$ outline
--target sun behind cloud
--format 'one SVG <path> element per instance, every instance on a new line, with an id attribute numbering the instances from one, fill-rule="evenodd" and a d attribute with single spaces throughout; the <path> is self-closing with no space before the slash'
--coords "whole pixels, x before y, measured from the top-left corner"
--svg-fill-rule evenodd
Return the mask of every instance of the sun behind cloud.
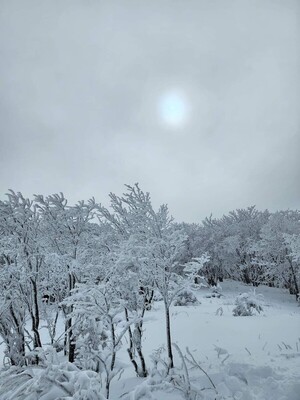
<path id="1" fill-rule="evenodd" d="M 178 91 L 169 91 L 160 97 L 158 107 L 159 115 L 163 122 L 168 126 L 176 128 L 176 127 L 180 127 L 185 124 L 188 118 L 189 112 L 188 102 L 183 94 Z"/>

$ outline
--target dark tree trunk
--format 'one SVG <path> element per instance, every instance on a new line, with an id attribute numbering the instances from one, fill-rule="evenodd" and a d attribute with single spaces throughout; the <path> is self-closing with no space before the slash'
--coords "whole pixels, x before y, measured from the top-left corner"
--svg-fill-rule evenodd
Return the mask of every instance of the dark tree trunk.
<path id="1" fill-rule="evenodd" d="M 34 349 L 38 348 L 42 348 L 42 344 L 39 332 L 39 327 L 40 319 L 39 312 L 38 295 L 38 291 L 37 284 L 35 280 L 31 278 L 32 289 L 33 293 L 33 306 L 31 311 L 30 312 L 32 324 L 32 329 L 34 337 L 33 339 L 33 343 Z M 38 356 L 35 357 L 34 363 L 38 364 L 39 362 Z"/>
<path id="2" fill-rule="evenodd" d="M 143 377 L 147 377 L 148 373 L 147 372 L 145 360 L 143 355 L 141 346 L 142 336 L 142 323 L 140 323 L 136 325 L 136 329 L 138 333 L 139 337 L 139 341 L 136 346 L 138 355 L 139 355 L 140 360 L 141 364 L 141 371 L 139 372 L 139 376 Z"/>
<path id="3" fill-rule="evenodd" d="M 130 325 L 128 330 L 129 336 L 129 348 L 127 348 L 127 350 L 130 360 L 134 367 L 135 371 L 138 377 L 139 373 L 138 366 L 136 360 L 135 362 L 134 354 L 133 337 L 131 328 Z M 129 322 L 128 310 L 125 307 L 125 317 L 127 322 Z"/>
<path id="4" fill-rule="evenodd" d="M 67 336 L 68 336 L 67 342 L 68 340 L 68 361 L 72 363 L 75 361 L 75 349 L 76 347 L 73 335 L 72 326 L 72 320 L 70 317 L 67 321 L 67 326 L 68 332 Z"/>
<path id="5" fill-rule="evenodd" d="M 167 348 L 169 363 L 169 367 L 170 369 L 174 368 L 173 354 L 172 350 L 171 333 L 170 314 L 170 310 L 168 305 L 165 301 L 165 310 L 166 326 L 167 344 Z"/>
<path id="6" fill-rule="evenodd" d="M 15 339 L 12 346 L 9 340 L 11 337 L 11 328 L 7 330 L 5 328 L 2 324 L 2 328 L 6 331 L 5 337 L 6 335 L 7 339 L 6 343 L 9 351 L 9 356 L 12 365 L 22 366 L 26 365 L 25 354 L 25 337 L 24 332 L 23 323 L 22 319 L 18 318 L 17 314 L 14 311 L 12 304 L 10 306 L 10 312 L 13 324 L 13 329 L 15 332 Z"/>
<path id="7" fill-rule="evenodd" d="M 115 365 L 116 355 L 116 335 L 115 328 L 112 317 L 110 317 L 110 327 L 111 331 L 112 347 L 112 357 L 111 361 L 110 370 L 113 371 Z"/>
<path id="8" fill-rule="evenodd" d="M 141 322 L 135 325 L 135 328 L 138 333 L 139 337 L 139 343 L 134 343 L 133 334 L 130 325 L 128 330 L 129 336 L 129 347 L 127 350 L 130 360 L 132 363 L 136 372 L 137 376 L 143 377 L 147 377 L 148 375 L 146 365 L 141 346 L 142 334 L 142 320 Z M 135 345 L 140 361 L 141 365 L 140 369 L 135 359 L 134 350 L 135 352 Z M 126 321 L 129 322 L 128 310 L 125 307 L 125 313 Z M 145 309 L 144 309 L 142 314 L 142 318 L 143 317 Z"/>
<path id="9" fill-rule="evenodd" d="M 68 324 L 66 320 L 65 323 L 65 327 L 64 342 L 64 356 L 68 355 L 67 354 L 68 340 Z"/>
<path id="10" fill-rule="evenodd" d="M 73 335 L 72 326 L 72 319 L 68 317 L 67 324 L 67 333 L 68 353 L 68 361 L 72 363 L 75 361 L 75 352 L 76 346 L 75 339 Z M 73 288 L 74 290 L 75 284 L 75 277 L 73 273 L 69 273 L 69 292 L 70 294 Z M 69 314 L 73 312 L 73 306 L 70 306 L 68 310 Z"/>

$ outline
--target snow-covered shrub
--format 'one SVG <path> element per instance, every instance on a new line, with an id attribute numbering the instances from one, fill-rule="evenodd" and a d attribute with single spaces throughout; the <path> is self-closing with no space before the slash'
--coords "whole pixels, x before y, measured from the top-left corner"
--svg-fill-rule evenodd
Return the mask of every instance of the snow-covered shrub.
<path id="1" fill-rule="evenodd" d="M 12 367 L 0 373 L 0 396 L 1 400 L 22 400 L 41 399 L 54 400 L 61 398 L 72 400 L 105 400 L 101 393 L 101 384 L 100 375 L 93 371 L 87 370 L 80 370 L 73 363 L 66 362 L 59 364 L 49 364 L 46 368 L 36 367 L 26 367 L 22 368 Z"/>
<path id="2" fill-rule="evenodd" d="M 220 285 L 218 285 L 211 288 L 211 293 L 205 296 L 205 298 L 221 298 L 219 297 L 223 296 L 221 292 L 222 289 Z"/>
<path id="3" fill-rule="evenodd" d="M 140 384 L 136 386 L 130 394 L 130 399 L 135 400 L 149 399 L 149 400 L 169 398 L 182 398 L 188 400 L 211 400 L 216 399 L 217 392 L 216 387 L 211 378 L 192 354 L 188 348 L 186 348 L 186 354 L 183 353 L 176 343 L 172 344 L 178 354 L 179 362 L 176 366 L 170 369 L 167 360 L 164 356 L 164 349 L 160 348 L 153 353 L 151 357 L 154 364 L 147 379 Z M 155 397 L 151 394 L 155 392 Z"/>
<path id="4" fill-rule="evenodd" d="M 255 294 L 255 292 L 251 293 L 243 293 L 237 296 L 237 297 L 235 301 L 235 307 L 233 310 L 233 315 L 236 316 L 252 316 L 255 311 L 259 313 L 264 310 L 263 309 L 261 305 L 259 298 Z"/>
<path id="5" fill-rule="evenodd" d="M 123 307 L 114 290 L 110 283 L 104 284 L 78 284 L 69 297 L 63 302 L 68 306 L 72 305 L 73 309 L 72 317 L 74 322 L 73 334 L 76 338 L 76 356 L 75 363 L 84 370 L 93 370 L 101 375 L 103 386 L 105 386 L 106 396 L 108 399 L 111 381 L 117 376 L 122 373 L 122 367 L 117 364 L 116 355 L 121 346 L 122 339 L 132 324 L 138 323 L 139 318 L 131 317 L 126 320 L 123 315 Z"/>
<path id="6" fill-rule="evenodd" d="M 199 304 L 199 302 L 196 297 L 193 293 L 192 291 L 186 289 L 178 294 L 178 295 L 174 302 L 174 306 L 182 306 L 195 305 Z"/>
<path id="7" fill-rule="evenodd" d="M 4 352 L 6 359 L 10 365 L 17 365 L 21 366 L 25 364 L 25 333 L 24 329 L 25 321 L 25 310 L 22 302 L 18 299 L 11 299 L 8 295 L 0 300 L 0 337 L 5 344 L 5 348 Z"/>

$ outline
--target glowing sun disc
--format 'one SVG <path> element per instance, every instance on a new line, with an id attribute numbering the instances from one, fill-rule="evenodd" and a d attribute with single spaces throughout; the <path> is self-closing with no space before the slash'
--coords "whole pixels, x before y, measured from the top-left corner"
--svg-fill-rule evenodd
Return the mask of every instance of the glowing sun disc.
<path id="1" fill-rule="evenodd" d="M 160 115 L 162 119 L 167 125 L 176 126 L 180 126 L 186 121 L 188 112 L 187 103 L 184 97 L 180 94 L 176 92 L 171 92 L 166 94 L 160 99 L 159 108 Z"/>

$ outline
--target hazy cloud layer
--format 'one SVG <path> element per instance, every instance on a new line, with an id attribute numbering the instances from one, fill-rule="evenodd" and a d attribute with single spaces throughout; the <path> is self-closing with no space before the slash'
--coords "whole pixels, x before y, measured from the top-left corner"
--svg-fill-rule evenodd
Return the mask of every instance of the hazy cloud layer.
<path id="1" fill-rule="evenodd" d="M 299 208 L 300 188 L 300 120 L 299 116 L 300 92 L 300 5 L 299 1 L 177 0 L 155 1 L 129 0 L 116 1 L 86 0 L 0 0 L 0 76 L 1 82 L 0 103 L 1 135 L 0 190 L 4 194 L 9 187 L 29 195 L 36 193 L 47 194 L 62 191 L 73 201 L 94 196 L 104 204 L 110 191 L 122 193 L 124 183 L 139 182 L 145 190 L 150 191 L 155 205 L 166 201 L 176 219 L 197 222 L 210 213 L 220 215 L 234 208 L 256 204 L 259 209 Z M 161 96 L 173 90 L 181 92 L 186 100 L 188 115 L 185 123 L 177 127 L 169 126 L 162 121 L 159 110 Z"/>

